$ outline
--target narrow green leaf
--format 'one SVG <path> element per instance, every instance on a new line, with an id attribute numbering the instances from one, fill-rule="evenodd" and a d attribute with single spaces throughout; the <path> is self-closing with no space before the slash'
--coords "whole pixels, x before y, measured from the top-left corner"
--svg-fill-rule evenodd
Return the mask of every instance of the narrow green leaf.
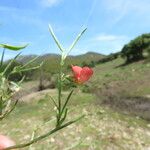
<path id="1" fill-rule="evenodd" d="M 16 107 L 17 104 L 19 100 L 17 99 L 12 107 L 8 110 L 2 115 L 0 116 L 0 120 L 4 119 L 4 118 L 10 114 Z"/>
<path id="2" fill-rule="evenodd" d="M 70 52 L 74 47 L 81 37 L 87 29 L 88 28 L 84 29 L 81 33 L 80 32 L 74 41 L 71 45 L 68 51 L 68 55 Z"/>
<path id="3" fill-rule="evenodd" d="M 61 45 L 54 33 L 52 28 L 49 24 L 49 30 L 55 42 L 59 49 L 63 52 L 64 50 Z"/>
<path id="4" fill-rule="evenodd" d="M 24 72 L 25 72 L 38 69 L 39 68 L 42 66 L 42 62 L 39 66 L 37 66 L 29 68 L 23 68 L 20 66 L 15 67 L 12 72 L 12 74 L 17 73 L 21 72 L 19 73 Z"/>
<path id="5" fill-rule="evenodd" d="M 57 109 L 58 109 L 58 105 L 57 105 L 55 100 L 51 95 L 50 97 Z"/>
<path id="6" fill-rule="evenodd" d="M 64 114 L 64 117 L 60 120 L 59 125 L 61 125 L 65 120 L 67 116 L 68 110 L 66 107 Z"/>
<path id="7" fill-rule="evenodd" d="M 11 73 L 12 74 L 16 73 L 20 73 L 29 71 L 34 70 L 39 68 L 43 65 L 43 61 L 40 65 L 28 68 L 25 67 L 28 65 L 30 64 L 28 63 L 34 62 L 32 60 L 34 59 L 31 60 L 31 61 L 23 66 L 18 66 L 14 67 Z"/>
<path id="8" fill-rule="evenodd" d="M 22 53 L 17 54 L 14 58 L 14 59 L 11 60 L 6 67 L 2 74 L 4 75 L 12 64 L 20 55 Z"/>
<path id="9" fill-rule="evenodd" d="M 4 58 L 5 51 L 5 47 L 4 49 L 1 57 L 0 67 L 2 67 Z"/>
<path id="10" fill-rule="evenodd" d="M 25 79 L 25 74 L 18 83 L 18 85 L 22 84 Z"/>
<path id="11" fill-rule="evenodd" d="M 30 141 L 25 143 L 13 146 L 12 146 L 5 148 L 5 150 L 9 150 L 14 149 L 23 148 L 31 145 L 32 144 L 36 143 L 41 140 L 51 135 L 56 132 L 57 132 L 62 129 L 78 121 L 84 117 L 83 115 L 74 120 L 68 122 L 60 126 L 58 126 L 53 129 L 42 135 L 37 137 Z"/>
<path id="12" fill-rule="evenodd" d="M 64 110 L 66 106 L 69 101 L 70 98 L 73 93 L 74 90 L 72 90 L 69 94 L 62 109 L 61 113 L 63 113 Z"/>
<path id="13" fill-rule="evenodd" d="M 30 61 L 23 65 L 23 67 L 25 67 L 32 63 L 40 57 L 41 56 L 38 56 L 34 58 L 30 60 Z"/>
<path id="14" fill-rule="evenodd" d="M 14 46 L 7 44 L 0 44 L 0 47 L 11 50 L 16 51 L 26 48 L 28 45 L 28 44 L 21 46 Z"/>
<path id="15" fill-rule="evenodd" d="M 38 129 L 38 126 L 37 128 L 33 130 L 31 137 L 30 141 L 31 140 L 32 141 L 35 137 L 36 133 Z M 32 144 L 30 145 L 28 150 L 32 150 Z"/>

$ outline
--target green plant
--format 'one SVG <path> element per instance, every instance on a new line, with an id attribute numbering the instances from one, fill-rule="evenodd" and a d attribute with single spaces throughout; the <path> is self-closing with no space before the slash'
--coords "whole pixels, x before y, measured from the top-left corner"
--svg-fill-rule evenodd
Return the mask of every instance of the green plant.
<path id="1" fill-rule="evenodd" d="M 15 46 L 4 44 L 0 44 L 0 48 L 2 48 L 4 49 L 2 53 L 0 64 L 0 120 L 4 119 L 4 118 L 12 112 L 18 102 L 18 100 L 17 99 L 14 103 L 12 100 L 12 96 L 19 90 L 20 86 L 20 85 L 24 79 L 24 77 L 20 78 L 18 82 L 13 82 L 15 81 L 10 80 L 10 76 L 16 74 L 20 74 L 23 72 L 24 72 L 39 68 L 40 66 L 33 67 L 29 68 L 26 67 L 34 61 L 35 60 L 32 60 L 26 64 L 24 65 L 18 64 L 14 66 L 13 66 L 16 60 L 20 54 L 20 53 L 6 65 L 4 65 L 5 48 L 6 49 L 12 50 L 14 51 L 18 51 L 26 47 L 28 45 L 20 46 Z"/>
<path id="2" fill-rule="evenodd" d="M 29 146 L 34 143 L 35 143 L 58 131 L 74 123 L 84 117 L 83 116 L 83 115 L 79 117 L 76 119 L 66 122 L 65 121 L 68 114 L 68 103 L 73 93 L 73 89 L 71 90 L 69 94 L 66 98 L 65 102 L 64 103 L 62 97 L 62 93 L 63 83 L 67 80 L 69 79 L 68 75 L 65 75 L 63 71 L 63 70 L 65 63 L 66 58 L 72 49 L 73 49 L 77 42 L 85 31 L 86 31 L 86 29 L 81 32 L 77 37 L 68 50 L 64 50 L 60 43 L 57 39 L 51 27 L 49 25 L 49 30 L 55 42 L 60 50 L 61 54 L 61 57 L 59 65 L 59 71 L 57 81 L 58 94 L 58 98 L 56 99 L 52 97 L 50 97 L 54 104 L 57 110 L 56 113 L 56 124 L 54 128 L 43 135 L 37 136 L 39 137 L 34 137 L 34 131 L 31 140 L 29 142 L 13 146 L 4 149 L 7 150 L 21 148 Z M 24 71 L 24 68 L 20 67 L 15 67 L 12 72 L 17 72 Z M 28 65 L 27 63 L 25 66 Z M 19 69 L 23 69 L 21 70 L 19 70 Z M 84 73 L 86 73 L 85 70 Z M 28 70 L 30 69 L 25 69 Z M 82 77 L 83 79 L 83 74 Z M 32 69 L 34 69 L 33 67 Z"/>
<path id="3" fill-rule="evenodd" d="M 124 58 L 126 58 L 126 63 L 130 63 L 131 62 L 140 60 L 144 58 L 143 54 L 145 49 L 148 54 L 148 49 L 147 49 L 150 45 L 150 34 L 144 34 L 140 36 L 139 36 L 133 40 L 132 40 L 127 44 L 124 46 L 121 52 L 121 56 Z"/>

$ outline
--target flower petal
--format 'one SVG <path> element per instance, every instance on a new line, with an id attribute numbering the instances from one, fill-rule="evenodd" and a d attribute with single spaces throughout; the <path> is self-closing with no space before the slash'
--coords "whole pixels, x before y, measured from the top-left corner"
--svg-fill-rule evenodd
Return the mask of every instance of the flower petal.
<path id="1" fill-rule="evenodd" d="M 81 76 L 80 75 L 80 71 L 81 73 L 82 68 L 78 66 L 73 66 L 72 64 L 71 68 L 72 66 L 72 70 L 75 77 Z"/>
<path id="2" fill-rule="evenodd" d="M 83 67 L 80 74 L 80 82 L 82 82 L 82 83 L 90 79 L 90 78 L 93 74 L 93 70 L 91 68 L 87 67 Z"/>

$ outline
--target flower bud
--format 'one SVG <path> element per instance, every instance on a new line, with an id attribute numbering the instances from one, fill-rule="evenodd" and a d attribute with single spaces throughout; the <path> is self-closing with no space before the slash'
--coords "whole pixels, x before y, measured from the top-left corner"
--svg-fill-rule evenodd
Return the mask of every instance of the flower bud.
<path id="1" fill-rule="evenodd" d="M 92 69 L 88 67 L 84 67 L 82 68 L 78 66 L 73 66 L 72 64 L 72 68 L 73 74 L 75 76 L 73 76 L 76 83 L 81 84 L 89 80 L 90 78 L 93 74 L 93 70 Z"/>

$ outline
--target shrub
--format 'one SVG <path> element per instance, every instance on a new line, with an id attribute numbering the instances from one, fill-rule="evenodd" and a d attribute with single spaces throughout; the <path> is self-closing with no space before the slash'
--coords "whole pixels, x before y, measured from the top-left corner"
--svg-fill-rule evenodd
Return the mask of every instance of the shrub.
<path id="1" fill-rule="evenodd" d="M 145 49 L 147 53 L 148 52 L 147 49 L 150 45 L 150 34 L 144 34 L 140 36 L 139 36 L 133 40 L 132 40 L 122 48 L 121 55 L 122 57 L 126 59 L 126 63 L 128 63 L 140 60 L 144 58 L 143 54 L 145 51 Z"/>

